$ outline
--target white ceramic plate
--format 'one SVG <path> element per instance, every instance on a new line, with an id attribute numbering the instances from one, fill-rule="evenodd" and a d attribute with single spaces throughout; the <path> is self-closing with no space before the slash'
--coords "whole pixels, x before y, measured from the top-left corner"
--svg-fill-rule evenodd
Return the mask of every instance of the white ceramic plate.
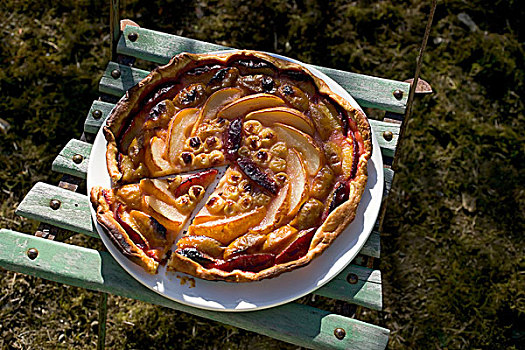
<path id="1" fill-rule="evenodd" d="M 190 283 L 181 284 L 181 277 L 193 277 L 180 273 L 166 271 L 165 267 L 161 266 L 157 275 L 150 275 L 137 265 L 125 257 L 112 243 L 96 220 L 96 213 L 92 207 L 91 210 L 96 229 L 108 250 L 121 266 L 136 279 L 147 287 L 172 300 L 195 307 L 218 311 L 250 311 L 272 307 L 289 302 L 312 292 L 325 284 L 340 273 L 356 256 L 368 238 L 375 224 L 379 211 L 382 198 L 384 181 L 383 167 L 380 149 L 374 134 L 372 132 L 373 152 L 368 167 L 368 182 L 357 211 L 356 218 L 324 253 L 306 266 L 283 274 L 275 278 L 250 283 L 231 283 L 219 281 L 210 281 L 194 278 L 196 284 Z M 95 185 L 110 188 L 110 180 L 105 161 L 106 142 L 101 129 L 94 142 L 90 158 L 87 176 L 88 194 Z M 327 76 L 314 68 L 292 59 L 277 55 L 270 55 L 304 65 L 314 74 L 326 82 L 333 91 L 348 100 L 354 108 L 362 110 L 353 98 L 339 85 Z M 198 211 L 198 206 L 194 213 Z"/>

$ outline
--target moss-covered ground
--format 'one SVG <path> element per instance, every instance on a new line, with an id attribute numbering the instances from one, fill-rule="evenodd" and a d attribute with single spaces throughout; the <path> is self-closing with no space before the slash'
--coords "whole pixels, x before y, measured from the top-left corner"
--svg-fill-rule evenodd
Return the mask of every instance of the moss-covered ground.
<path id="1" fill-rule="evenodd" d="M 408 125 L 386 218 L 381 265 L 384 283 L 384 312 L 362 312 L 360 318 L 391 329 L 391 349 L 524 348 L 525 321 L 524 246 L 525 198 L 524 33 L 525 8 L 522 0 L 441 0 L 438 6 L 421 74 L 432 86 L 435 93 L 416 100 L 413 116 Z M 93 99 L 97 98 L 97 84 L 109 55 L 109 5 L 104 1 L 4 0 L 0 8 L 0 226 L 31 233 L 37 225 L 14 215 L 14 209 L 35 181 L 57 182 L 58 176 L 50 171 L 51 161 L 68 139 L 81 133 L 83 120 Z M 263 1 L 203 0 L 195 1 L 121 0 L 125 15 L 145 27 L 235 47 L 277 52 L 310 63 L 399 80 L 411 78 L 431 1 L 406 0 L 402 1 Z M 0 347 L 4 349 L 91 348 L 96 344 L 98 294 L 3 270 L 0 275 Z M 108 349 L 221 348 L 246 349 L 293 348 L 285 343 L 155 306 L 113 296 L 109 298 Z M 75 236 L 72 243 L 100 247 L 100 241 Z"/>

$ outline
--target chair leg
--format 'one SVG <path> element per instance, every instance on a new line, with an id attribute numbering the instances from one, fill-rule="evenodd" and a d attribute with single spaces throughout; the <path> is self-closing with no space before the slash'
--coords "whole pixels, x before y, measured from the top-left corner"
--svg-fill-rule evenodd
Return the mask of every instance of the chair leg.
<path id="1" fill-rule="evenodd" d="M 99 303 L 98 312 L 99 310 L 98 319 L 98 333 L 97 350 L 104 350 L 105 348 L 106 325 L 107 317 L 107 297 L 108 297 L 107 293 L 100 293 L 99 299 Z"/>

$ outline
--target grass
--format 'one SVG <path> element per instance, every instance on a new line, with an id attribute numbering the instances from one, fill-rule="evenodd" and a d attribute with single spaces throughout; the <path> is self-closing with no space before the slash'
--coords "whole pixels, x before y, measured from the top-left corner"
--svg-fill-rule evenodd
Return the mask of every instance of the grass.
<path id="1" fill-rule="evenodd" d="M 381 268 L 384 277 L 384 312 L 364 312 L 360 318 L 391 329 L 391 349 L 444 348 L 523 348 L 525 329 L 524 267 L 525 177 L 524 54 L 524 31 L 520 22 L 525 14 L 521 1 L 478 1 L 442 0 L 438 5 L 421 77 L 432 84 L 434 94 L 416 100 L 413 116 L 408 125 L 385 224 Z M 14 209 L 36 180 L 55 184 L 58 177 L 49 170 L 52 159 L 72 136 L 81 134 L 83 119 L 97 93 L 97 83 L 109 54 L 108 6 L 105 1 L 63 1 L 7 0 L 0 13 L 0 112 L 1 124 L 11 126 L 0 139 L 0 226 L 26 232 L 35 231 L 35 224 L 14 215 Z M 399 80 L 411 78 L 430 3 L 417 1 L 289 1 L 149 1 L 129 0 L 123 3 L 125 15 L 143 26 L 229 46 L 277 52 L 310 63 Z M 8 349 L 93 347 L 96 342 L 98 294 L 2 270 L 0 286 L 0 347 Z M 293 348 L 286 344 L 262 336 L 132 300 L 110 296 L 107 348 Z M 100 241 L 75 236 L 72 243 L 100 248 Z"/>

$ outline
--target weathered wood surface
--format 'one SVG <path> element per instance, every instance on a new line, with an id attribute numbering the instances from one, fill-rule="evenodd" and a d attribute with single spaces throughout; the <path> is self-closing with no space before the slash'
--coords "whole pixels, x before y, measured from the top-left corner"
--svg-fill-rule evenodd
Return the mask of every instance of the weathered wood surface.
<path id="1" fill-rule="evenodd" d="M 208 311 L 188 306 L 169 300 L 146 288 L 125 272 L 108 253 L 52 241 L 7 230 L 0 230 L 0 266 L 7 269 L 36 276 L 58 282 L 140 300 L 185 312 L 269 336 L 284 341 L 309 348 L 338 349 L 384 349 L 388 341 L 389 330 L 376 326 L 304 305 L 293 303 L 255 312 L 227 313 Z M 337 327 L 345 330 L 346 336 L 341 340 L 335 337 L 334 331 Z M 28 257 L 27 251 L 32 248 L 38 250 L 38 255 L 33 261 Z"/>
<path id="2" fill-rule="evenodd" d="M 381 121 L 373 120 L 369 120 L 371 127 L 372 131 L 376 137 L 382 153 L 383 157 L 388 157 L 393 158 L 396 150 L 399 134 L 400 128 L 399 124 L 390 123 Z"/>
<path id="3" fill-rule="evenodd" d="M 107 67 L 99 83 L 99 91 L 106 94 L 121 97 L 129 89 L 145 78 L 150 73 L 147 71 L 112 62 L 110 62 Z M 112 71 L 119 70 L 119 74 L 112 76 Z"/>
<path id="4" fill-rule="evenodd" d="M 17 214 L 23 216 L 70 230 L 87 234 L 93 237 L 99 237 L 93 225 L 87 196 L 43 183 L 37 183 L 24 199 L 17 210 Z M 328 296 L 379 310 L 382 306 L 381 280 L 379 271 L 368 269 L 355 265 L 350 265 L 335 279 L 319 290 L 316 294 Z M 362 250 L 361 254 L 369 253 L 373 256 L 379 255 L 379 237 L 377 231 L 371 235 L 366 248 Z M 348 283 L 346 278 L 351 272 L 359 277 L 359 283 L 353 284 Z M 61 201 L 60 208 L 54 210 L 48 205 L 52 199 Z"/>
<path id="5" fill-rule="evenodd" d="M 231 49 L 227 47 L 146 29 L 127 26 L 124 30 L 117 47 L 118 53 L 131 56 L 165 65 L 175 55 L 182 52 L 201 53 Z M 404 113 L 410 88 L 408 83 L 374 77 L 323 67 L 312 65 L 338 83 L 350 93 L 362 107 L 370 107 L 393 112 Z M 403 96 L 398 100 L 392 93 L 396 90 L 403 91 Z M 134 33 L 138 36 L 134 42 L 129 39 L 129 33 Z"/>
<path id="6" fill-rule="evenodd" d="M 85 121 L 84 128 L 84 132 L 92 134 L 96 134 L 111 111 L 114 106 L 114 104 L 106 102 L 95 100 L 92 105 L 89 111 Z"/>
<path id="7" fill-rule="evenodd" d="M 53 162 L 52 165 L 52 170 L 58 172 L 67 174 L 85 179 L 87 174 L 87 171 L 92 145 L 83 141 L 72 139 L 68 143 L 60 152 Z"/>
<path id="8" fill-rule="evenodd" d="M 32 188 L 19 205 L 15 212 L 18 215 L 31 219 L 46 223 L 68 230 L 85 234 L 94 237 L 98 237 L 91 221 L 88 196 L 62 188 L 39 182 Z M 56 209 L 51 208 L 50 204 L 51 200 L 56 200 L 60 201 L 60 206 Z"/>
<path id="9" fill-rule="evenodd" d="M 393 180 L 394 172 L 395 171 L 390 168 L 386 168 L 386 167 L 382 170 L 384 170 L 384 177 L 385 183 L 383 197 L 383 199 L 384 201 L 390 192 Z"/>
<path id="10" fill-rule="evenodd" d="M 314 294 L 335 299 L 348 301 L 356 304 L 376 310 L 382 310 L 382 280 L 380 271 L 357 265 L 349 265 L 346 269 L 333 279 L 326 285 L 315 291 Z M 357 304 L 354 300 L 358 300 Z"/>

